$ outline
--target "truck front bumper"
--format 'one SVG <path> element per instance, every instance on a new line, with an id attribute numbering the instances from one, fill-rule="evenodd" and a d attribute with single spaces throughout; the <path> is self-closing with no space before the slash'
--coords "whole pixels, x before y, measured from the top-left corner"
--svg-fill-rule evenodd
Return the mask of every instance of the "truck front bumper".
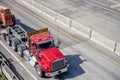
<path id="1" fill-rule="evenodd" d="M 52 77 L 60 74 L 68 71 L 69 64 L 68 66 L 67 64 L 67 66 L 59 70 L 53 72 L 47 73 L 44 74 L 47 76 Z"/>

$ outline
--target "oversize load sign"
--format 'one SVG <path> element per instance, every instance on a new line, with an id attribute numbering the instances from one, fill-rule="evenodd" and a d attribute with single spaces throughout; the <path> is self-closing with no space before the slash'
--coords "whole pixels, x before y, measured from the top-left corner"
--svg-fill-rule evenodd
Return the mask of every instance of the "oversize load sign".
<path id="1" fill-rule="evenodd" d="M 37 30 L 33 32 L 29 32 L 27 33 L 28 37 L 32 36 L 33 35 L 45 32 L 49 31 L 48 30 L 48 28 L 42 28 L 44 29 Z"/>

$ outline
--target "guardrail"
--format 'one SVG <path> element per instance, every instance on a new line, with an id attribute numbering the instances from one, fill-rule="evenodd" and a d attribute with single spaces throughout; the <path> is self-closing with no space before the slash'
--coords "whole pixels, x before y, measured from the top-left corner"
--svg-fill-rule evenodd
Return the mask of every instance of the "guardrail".
<path id="1" fill-rule="evenodd" d="M 7 78 L 9 80 L 20 80 L 13 72 L 8 66 L 9 63 L 0 51 L 0 69 L 2 70 L 0 70 L 2 74 L 4 74 Z"/>
<path id="2" fill-rule="evenodd" d="M 49 18 L 56 22 L 65 26 L 70 30 L 72 30 L 81 35 L 91 40 L 107 49 L 113 52 L 118 55 L 120 55 L 120 43 L 117 42 L 108 38 L 105 36 L 97 32 L 96 32 L 92 29 L 87 26 L 81 24 L 77 22 L 76 21 L 69 18 L 49 8 L 39 3 L 34 0 L 14 0 L 17 2 L 23 5 L 23 3 L 30 7 L 35 9 L 36 10 L 41 14 L 48 17 Z"/>

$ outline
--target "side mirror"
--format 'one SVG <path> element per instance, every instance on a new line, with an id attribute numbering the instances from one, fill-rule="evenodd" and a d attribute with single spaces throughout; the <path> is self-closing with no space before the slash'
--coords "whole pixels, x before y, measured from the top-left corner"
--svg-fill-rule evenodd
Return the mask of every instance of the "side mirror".
<path id="1" fill-rule="evenodd" d="M 54 45 L 57 46 L 55 47 L 59 48 L 60 44 L 58 43 Z"/>
<path id="2" fill-rule="evenodd" d="M 58 39 L 57 43 L 55 45 L 58 49 L 61 43 L 60 39 Z"/>
<path id="3" fill-rule="evenodd" d="M 41 53 L 36 53 L 36 59 L 40 59 L 38 58 L 42 57 Z"/>

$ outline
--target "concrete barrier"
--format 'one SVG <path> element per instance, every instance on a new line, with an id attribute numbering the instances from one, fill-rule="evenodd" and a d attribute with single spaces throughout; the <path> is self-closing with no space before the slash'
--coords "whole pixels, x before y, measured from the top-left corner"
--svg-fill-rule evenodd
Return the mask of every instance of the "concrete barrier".
<path id="1" fill-rule="evenodd" d="M 33 0 L 21 0 L 21 4 L 22 3 L 24 3 L 24 4 L 29 6 L 33 8 L 34 9 L 35 9 L 40 12 L 42 12 L 43 5 L 40 4 Z M 18 0 L 16 0 L 16 1 L 20 3 L 20 1 Z"/>
<path id="2" fill-rule="evenodd" d="M 38 9 L 41 13 L 43 9 L 43 5 L 40 4 L 34 1 L 33 0 L 31 6 L 36 7 L 34 8 Z"/>
<path id="3" fill-rule="evenodd" d="M 46 16 L 54 20 L 55 22 L 56 20 L 56 15 L 57 13 L 51 9 L 48 8 L 33 0 L 24 0 L 26 1 L 23 0 L 22 3 L 23 3 L 30 6 L 31 7 L 36 10 L 38 11 L 36 12 L 41 12 L 42 13 Z"/>
<path id="4" fill-rule="evenodd" d="M 13 72 L 9 67 L 8 64 L 9 66 L 9 61 L 8 63 L 7 58 L 3 55 L 4 54 L 0 52 L 0 70 L 1 74 L 4 74 L 7 78 L 9 80 L 20 80 Z"/>
<path id="5" fill-rule="evenodd" d="M 116 42 L 109 39 L 102 35 L 97 32 L 91 30 L 90 28 L 78 23 L 79 22 L 74 21 L 69 18 L 62 15 L 56 12 L 51 9 L 48 8 L 33 0 L 14 0 L 20 3 L 22 1 L 26 2 L 27 3 L 32 7 L 36 8 L 37 10 L 42 12 L 45 16 L 47 16 L 52 19 L 59 23 L 60 24 L 61 24 L 68 27 L 69 28 L 74 31 L 80 34 L 81 35 L 82 35 L 87 38 L 89 38 L 93 41 L 102 46 L 113 52 L 116 51 L 114 52 L 118 55 L 120 55 L 120 43 L 117 44 L 117 46 L 116 46 Z"/>
<path id="6" fill-rule="evenodd" d="M 31 8 L 32 9 L 36 12 L 38 13 L 36 14 L 42 14 L 43 10 L 42 12 L 43 5 L 42 5 L 38 3 L 33 0 L 34 1 L 29 1 L 29 2 L 26 0 L 22 0 L 18 1 L 20 0 L 14 0 L 17 2 L 21 4 L 21 5 L 25 4 L 23 5 L 27 5 L 27 8 Z M 32 2 L 31 4 L 29 3 Z"/>
<path id="7" fill-rule="evenodd" d="M 8 68 L 4 67 L 2 67 L 2 71 L 7 78 L 7 79 L 12 80 L 13 80 L 12 75 L 10 73 L 9 75 Z"/>
<path id="8" fill-rule="evenodd" d="M 71 29 L 72 30 L 80 34 L 81 35 L 82 35 L 87 38 L 91 37 L 90 36 L 90 33 L 91 29 L 83 25 L 78 23 L 79 22 L 73 21 L 72 20 Z"/>
<path id="9" fill-rule="evenodd" d="M 111 40 L 100 34 L 98 32 L 92 31 L 91 38 L 91 40 L 104 47 L 105 48 L 106 48 L 111 51 L 114 52 L 115 48 L 115 46 L 116 42 Z"/>
<path id="10" fill-rule="evenodd" d="M 23 1 L 31 5 L 32 5 L 32 0 L 20 0 Z"/>
<path id="11" fill-rule="evenodd" d="M 120 43 L 117 43 L 116 49 L 115 53 L 120 56 Z"/>
<path id="12" fill-rule="evenodd" d="M 57 16 L 56 17 L 57 13 L 51 9 L 48 8 L 44 6 L 43 9 L 43 14 L 47 16 L 55 21 Z"/>
<path id="13" fill-rule="evenodd" d="M 13 0 L 19 3 L 21 3 L 23 0 Z M 27 0 L 24 0 L 25 1 Z"/>
<path id="14" fill-rule="evenodd" d="M 28 6 L 28 5 L 31 6 L 30 2 L 29 2 L 26 0 L 14 0 L 17 2 L 22 5 L 24 4 Z"/>
<path id="15" fill-rule="evenodd" d="M 71 25 L 71 21 L 73 21 L 69 18 L 62 15 L 58 13 L 57 12 L 57 17 L 56 22 L 57 22 L 63 25 L 68 27 L 69 29 Z"/>

